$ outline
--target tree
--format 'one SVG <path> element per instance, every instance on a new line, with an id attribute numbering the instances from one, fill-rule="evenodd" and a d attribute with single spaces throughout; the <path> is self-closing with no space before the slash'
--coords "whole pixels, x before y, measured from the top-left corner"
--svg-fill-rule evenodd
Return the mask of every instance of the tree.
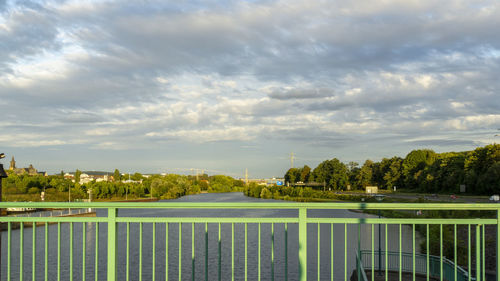
<path id="1" fill-rule="evenodd" d="M 303 183 L 309 182 L 310 172 L 311 174 L 311 168 L 309 166 L 305 165 L 304 166 L 301 170 L 300 175 L 300 181 L 305 182 Z"/>
<path id="2" fill-rule="evenodd" d="M 334 159 L 324 161 L 317 166 L 313 171 L 312 175 L 315 182 L 325 183 L 326 187 L 333 190 L 338 189 L 342 189 L 348 186 L 348 173 L 346 165 L 342 163 L 337 159 L 333 158 Z"/>
<path id="3" fill-rule="evenodd" d="M 116 183 L 117 182 L 121 181 L 121 175 L 118 169 L 115 169 L 114 172 L 113 179 Z"/>
<path id="4" fill-rule="evenodd" d="M 80 181 L 80 177 L 82 172 L 81 171 L 77 169 L 75 172 L 75 178 L 74 176 L 75 182 L 75 183 L 79 183 Z"/>

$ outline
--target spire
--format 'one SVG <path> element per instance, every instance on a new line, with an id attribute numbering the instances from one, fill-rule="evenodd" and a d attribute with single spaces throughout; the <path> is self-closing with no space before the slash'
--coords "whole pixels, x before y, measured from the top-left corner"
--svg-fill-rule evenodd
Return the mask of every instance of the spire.
<path id="1" fill-rule="evenodd" d="M 10 165 L 9 169 L 12 170 L 13 170 L 17 167 L 15 165 L 16 163 L 14 157 L 15 156 L 12 156 L 12 160 L 10 161 Z"/>

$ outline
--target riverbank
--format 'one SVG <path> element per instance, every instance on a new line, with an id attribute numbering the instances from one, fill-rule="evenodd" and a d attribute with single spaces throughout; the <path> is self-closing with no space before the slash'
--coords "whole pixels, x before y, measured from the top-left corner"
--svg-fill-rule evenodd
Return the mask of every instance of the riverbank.
<path id="1" fill-rule="evenodd" d="M 96 217 L 96 212 L 94 211 L 90 211 L 92 212 L 88 212 L 76 214 L 72 214 L 57 216 L 55 217 Z M 46 223 L 50 225 L 51 224 L 57 224 L 57 222 L 25 222 L 23 224 L 24 229 L 25 228 L 29 228 L 33 227 L 33 224 L 35 223 L 36 226 L 44 226 Z M 20 223 L 18 222 L 12 222 L 11 224 L 11 228 L 12 230 L 19 229 L 20 227 Z M 2 232 L 8 231 L 7 230 L 8 224 L 7 222 L 2 222 L 1 224 L 1 228 Z"/>

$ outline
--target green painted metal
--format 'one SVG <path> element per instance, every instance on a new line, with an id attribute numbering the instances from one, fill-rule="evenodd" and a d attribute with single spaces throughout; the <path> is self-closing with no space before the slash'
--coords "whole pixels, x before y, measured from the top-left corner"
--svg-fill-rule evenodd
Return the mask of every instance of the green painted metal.
<path id="1" fill-rule="evenodd" d="M 142 241 L 142 223 L 153 223 L 153 240 L 152 275 L 155 279 L 156 257 L 156 223 L 166 223 L 166 252 L 168 252 L 168 223 L 177 223 L 179 227 L 179 243 L 178 278 L 182 281 L 182 223 L 190 223 L 192 227 L 191 247 L 192 267 L 192 279 L 195 280 L 195 223 L 205 223 L 205 279 L 208 280 L 208 223 L 217 223 L 219 227 L 218 237 L 219 279 L 221 279 L 221 243 L 222 224 L 231 224 L 231 279 L 235 280 L 235 224 L 245 224 L 245 280 L 248 280 L 248 223 L 257 223 L 259 228 L 258 235 L 258 279 L 261 280 L 261 224 L 271 225 L 271 279 L 274 278 L 275 268 L 275 223 L 285 223 L 285 279 L 288 279 L 288 224 L 298 224 L 299 231 L 298 244 L 299 280 L 307 280 L 307 224 L 317 224 L 317 253 L 317 278 L 321 280 L 321 249 L 320 245 L 321 235 L 321 224 L 329 224 L 333 234 L 334 225 L 344 224 L 344 259 L 347 260 L 348 225 L 359 224 L 371 225 L 371 256 L 375 254 L 374 241 L 374 224 L 385 225 L 385 241 L 386 253 L 388 243 L 387 239 L 388 225 L 399 225 L 399 275 L 402 280 L 402 226 L 408 224 L 412 225 L 412 237 L 413 275 L 415 279 L 415 259 L 416 249 L 415 226 L 421 224 L 427 226 L 427 237 L 429 237 L 429 225 L 439 225 L 440 233 L 440 279 L 444 281 L 443 258 L 443 225 L 454 225 L 454 257 L 456 261 L 457 225 L 468 225 L 468 267 L 470 272 L 472 256 L 471 226 L 476 226 L 475 249 L 477 279 L 485 279 L 485 225 L 496 225 L 500 231 L 500 207 L 496 204 L 466 204 L 458 203 L 438 204 L 376 203 L 191 203 L 180 202 L 160 203 L 118 203 L 98 202 L 94 203 L 12 202 L 1 202 L 0 208 L 15 207 L 54 208 L 103 208 L 108 210 L 108 215 L 103 217 L 1 217 L 0 221 L 7 222 L 9 231 L 7 257 L 11 256 L 10 250 L 12 223 L 20 223 L 20 228 L 24 230 L 26 225 L 32 226 L 33 235 L 32 250 L 32 278 L 35 279 L 37 271 L 35 259 L 36 255 L 37 223 L 45 226 L 45 279 L 47 279 L 49 265 L 47 256 L 48 242 L 48 223 L 58 223 L 57 258 L 57 279 L 61 281 L 61 223 L 69 223 L 70 234 L 69 279 L 73 279 L 73 246 L 74 240 L 73 223 L 82 223 L 82 279 L 85 280 L 86 254 L 86 223 L 96 223 L 95 245 L 95 280 L 98 280 L 99 223 L 106 223 L 108 231 L 107 240 L 107 280 L 116 280 L 117 260 L 116 253 L 117 231 L 119 223 L 127 223 L 127 281 L 129 277 L 129 225 L 133 223 L 141 225 L 140 240 Z M 315 209 L 404 210 L 491 210 L 497 211 L 497 219 L 457 219 L 443 218 L 419 219 L 357 218 L 318 218 L 308 217 L 308 210 Z M 247 217 L 242 218 L 224 217 L 147 217 L 148 218 L 117 216 L 120 208 L 134 209 L 139 208 L 189 209 L 245 209 L 254 210 L 293 209 L 298 210 L 298 217 L 273 218 Z M 22 281 L 23 275 L 24 242 L 23 238 L 24 231 L 20 231 L 20 251 L 19 274 Z M 333 235 L 331 239 L 331 279 L 333 279 Z M 168 253 L 165 254 L 165 279 L 168 280 Z M 140 278 L 142 278 L 142 242 L 140 244 Z M 348 278 L 347 265 L 344 261 L 344 279 Z M 11 277 L 10 259 L 7 265 L 7 276 Z M 374 259 L 372 259 L 372 273 L 374 268 Z M 429 260 L 427 256 L 427 265 L 429 268 Z M 496 249 L 500 253 L 500 245 Z M 389 263 L 386 256 L 385 264 Z M 455 268 L 454 275 L 458 274 Z M 496 237 L 500 239 L 500 233 Z"/>
<path id="2" fill-rule="evenodd" d="M 415 258 L 416 250 L 415 239 L 416 241 L 415 234 L 415 224 L 413 224 L 412 227 L 412 264 L 413 274 L 412 276 L 414 281 L 416 280 L 416 271 Z"/>
<path id="3" fill-rule="evenodd" d="M 330 271 L 331 281 L 333 281 L 334 266 L 334 253 L 333 244 L 334 246 L 333 237 L 333 224 L 330 224 L 331 231 L 330 236 L 330 254 L 331 252 L 330 261 L 331 266 Z M 285 279 L 287 279 L 286 277 Z"/>
<path id="4" fill-rule="evenodd" d="M 156 270 L 155 271 L 156 260 L 155 262 L 156 254 L 156 245 L 155 247 L 156 241 L 156 223 L 153 223 L 152 226 L 152 279 L 153 281 L 155 280 L 155 276 Z"/>
<path id="5" fill-rule="evenodd" d="M 375 260 L 374 255 L 374 250 L 375 246 L 374 245 L 375 241 L 374 230 L 374 225 L 371 225 L 371 257 L 372 255 L 371 264 L 371 280 L 374 281 L 375 277 L 375 266 L 374 264 Z"/>
<path id="6" fill-rule="evenodd" d="M 234 276 L 235 268 L 235 264 L 234 260 L 235 256 L 235 246 L 234 242 L 235 238 L 235 232 L 234 223 L 232 223 L 231 226 L 231 277 L 232 275 L 231 280 L 234 281 L 235 277 Z"/>
<path id="7" fill-rule="evenodd" d="M 142 279 L 142 268 L 143 254 L 142 256 L 143 248 L 143 225 L 141 222 L 139 225 L 139 281 L 143 280 Z"/>
<path id="8" fill-rule="evenodd" d="M 480 235 L 481 231 L 481 227 L 480 225 L 476 225 L 476 269 L 476 280 L 481 280 L 481 240 Z"/>
<path id="9" fill-rule="evenodd" d="M 208 223 L 205 223 L 205 281 L 208 281 Z"/>
<path id="10" fill-rule="evenodd" d="M 402 281 L 402 224 L 399 224 L 399 280 Z"/>
<path id="11" fill-rule="evenodd" d="M 169 225 L 167 222 L 165 225 L 166 230 L 165 231 L 165 280 L 168 281 L 169 265 L 168 257 L 169 255 Z"/>
<path id="12" fill-rule="evenodd" d="M 118 208 L 108 208 L 108 218 L 107 216 L 108 222 L 107 221 L 108 231 L 107 254 L 108 263 L 107 264 L 107 280 L 116 280 L 116 273 L 117 269 L 116 258 L 117 224 L 116 220 L 118 213 Z"/>
<path id="13" fill-rule="evenodd" d="M 7 251 L 7 280 L 11 280 L 11 252 L 12 234 L 12 226 L 11 222 L 8 222 L 8 237 L 7 242 L 8 240 Z"/>
<path id="14" fill-rule="evenodd" d="M 385 251 L 387 254 L 388 250 L 388 226 L 386 223 L 385 228 Z M 385 255 L 385 280 L 388 281 L 388 262 L 388 255 Z"/>
<path id="15" fill-rule="evenodd" d="M 347 273 L 347 224 L 344 224 L 344 280 L 347 281 L 348 274 Z M 305 281 L 305 279 L 300 279 L 303 280 Z"/>
<path id="16" fill-rule="evenodd" d="M 24 253 L 23 249 L 24 243 L 24 225 L 22 222 L 20 225 L 20 260 L 19 264 L 20 272 L 19 276 L 21 281 L 23 281 L 23 261 Z"/>
<path id="17" fill-rule="evenodd" d="M 192 236 L 191 242 L 191 247 L 192 257 L 191 255 L 192 261 L 192 280 L 194 281 L 195 279 L 195 242 L 194 244 L 195 236 L 195 225 L 196 224 L 192 223 L 192 232 L 191 230 Z M 153 247 L 154 249 L 154 244 Z"/>
<path id="18" fill-rule="evenodd" d="M 426 227 L 426 265 L 428 269 L 430 268 L 430 235 L 429 224 L 427 224 Z M 426 275 L 427 281 L 429 281 L 430 277 L 430 270 L 426 270 Z"/>
<path id="19" fill-rule="evenodd" d="M 95 271 L 94 275 L 95 277 L 95 281 L 98 281 L 99 257 L 99 223 L 95 223 L 95 266 L 94 264 Z"/>
<path id="20" fill-rule="evenodd" d="M 127 223 L 126 226 L 126 281 L 129 281 L 130 276 L 130 223 Z"/>
<path id="21" fill-rule="evenodd" d="M 271 280 L 274 281 L 274 223 L 272 223 L 271 226 Z M 234 278 L 233 279 L 234 281 Z"/>
<path id="22" fill-rule="evenodd" d="M 249 224 L 245 223 L 245 231 L 244 238 L 245 242 L 244 247 L 244 253 L 245 257 L 244 266 L 244 275 L 245 281 L 249 280 L 248 279 L 248 225 Z"/>
<path id="23" fill-rule="evenodd" d="M 179 223 L 178 232 L 178 237 L 179 241 L 178 246 L 178 275 L 179 281 L 182 281 L 182 223 Z"/>
<path id="24" fill-rule="evenodd" d="M 85 281 L 86 265 L 86 227 L 86 223 L 82 223 L 82 281 Z"/>
<path id="25" fill-rule="evenodd" d="M 471 247 L 471 226 L 469 223 L 468 228 L 468 281 L 471 281 Z"/>
<path id="26" fill-rule="evenodd" d="M 221 269 L 222 261 L 221 240 L 221 223 L 218 223 L 218 280 L 221 281 L 222 279 L 221 273 L 222 273 Z M 259 246 L 260 244 L 260 239 L 259 241 Z M 259 260 L 260 262 L 260 259 Z"/>
<path id="27" fill-rule="evenodd" d="M 454 265 L 455 263 L 454 270 L 454 280 L 457 280 L 457 246 L 457 226 L 455 223 L 454 228 Z"/>
<path id="28" fill-rule="evenodd" d="M 36 223 L 33 223 L 32 226 L 32 280 L 35 280 L 36 278 Z"/>
<path id="29" fill-rule="evenodd" d="M 73 233 L 73 223 L 71 223 L 69 224 L 70 230 L 70 236 L 69 241 L 70 245 L 69 248 L 70 252 L 69 256 L 70 260 L 70 276 L 69 280 L 72 281 L 73 279 L 73 241 L 74 236 Z"/>
<path id="30" fill-rule="evenodd" d="M 45 223 L 45 234 L 44 241 L 45 239 L 44 250 L 44 279 L 47 280 L 48 280 L 48 252 L 49 244 L 48 240 L 49 232 L 49 227 L 48 223 Z M 11 278 L 7 279 L 10 280 L 10 279 Z"/>
<path id="31" fill-rule="evenodd" d="M 317 227 L 317 280 L 320 281 L 320 247 L 321 246 L 320 239 L 320 225 L 318 222 Z"/>
<path id="32" fill-rule="evenodd" d="M 57 238 L 58 236 L 57 243 L 57 280 L 60 281 L 61 279 L 61 224 L 60 221 L 57 225 Z"/>
<path id="33" fill-rule="evenodd" d="M 261 223 L 259 223 L 258 226 L 258 260 L 258 267 L 257 265 L 258 271 L 258 280 L 260 281 L 261 279 Z"/>
<path id="34" fill-rule="evenodd" d="M 443 281 L 443 274 L 444 276 L 443 267 L 443 226 L 444 225 L 440 224 L 440 280 Z"/>
<path id="35" fill-rule="evenodd" d="M 299 209 L 299 265 L 299 280 L 307 280 L 307 223 L 307 209 L 303 207 Z M 260 276 L 259 279 L 260 281 Z"/>

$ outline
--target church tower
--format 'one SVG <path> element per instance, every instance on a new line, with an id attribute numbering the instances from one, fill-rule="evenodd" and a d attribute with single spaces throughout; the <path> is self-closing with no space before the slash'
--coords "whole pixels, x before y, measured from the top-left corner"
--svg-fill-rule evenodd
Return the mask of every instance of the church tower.
<path id="1" fill-rule="evenodd" d="M 10 166 L 9 170 L 14 170 L 16 169 L 14 156 L 13 156 L 11 161 L 10 162 Z"/>

